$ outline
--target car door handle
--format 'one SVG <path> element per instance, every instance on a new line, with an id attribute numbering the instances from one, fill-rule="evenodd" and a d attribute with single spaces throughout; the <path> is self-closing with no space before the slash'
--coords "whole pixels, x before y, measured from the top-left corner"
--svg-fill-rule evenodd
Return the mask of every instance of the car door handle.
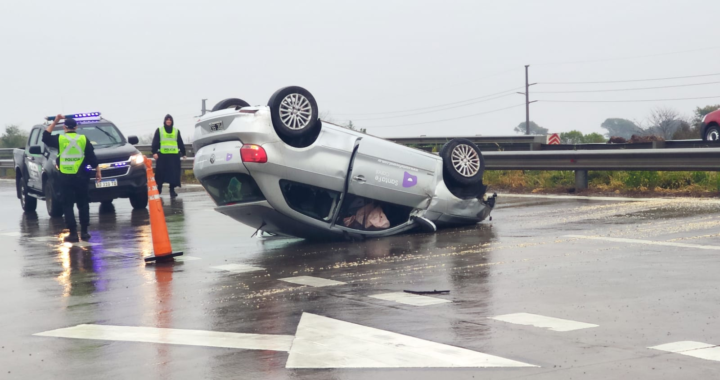
<path id="1" fill-rule="evenodd" d="M 352 177 L 353 180 L 359 182 L 366 182 L 366 180 L 364 176 L 362 175 L 357 175 Z"/>

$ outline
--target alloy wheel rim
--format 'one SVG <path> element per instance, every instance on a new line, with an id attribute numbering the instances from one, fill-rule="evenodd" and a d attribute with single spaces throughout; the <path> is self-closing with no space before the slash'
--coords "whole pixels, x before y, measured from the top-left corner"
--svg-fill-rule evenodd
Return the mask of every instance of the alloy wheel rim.
<path id="1" fill-rule="evenodd" d="M 708 132 L 706 137 L 708 141 L 716 141 L 720 140 L 720 132 L 719 132 L 716 130 L 712 130 Z"/>
<path id="2" fill-rule="evenodd" d="M 279 110 L 280 118 L 285 126 L 292 130 L 300 130 L 305 128 L 310 124 L 312 115 L 312 108 L 311 104 L 307 98 L 301 94 L 293 93 L 286 96 L 281 102 Z"/>
<path id="3" fill-rule="evenodd" d="M 451 156 L 451 161 L 454 168 L 459 174 L 465 177 L 473 177 L 480 171 L 480 158 L 475 149 L 466 144 L 458 144 L 453 150 Z"/>

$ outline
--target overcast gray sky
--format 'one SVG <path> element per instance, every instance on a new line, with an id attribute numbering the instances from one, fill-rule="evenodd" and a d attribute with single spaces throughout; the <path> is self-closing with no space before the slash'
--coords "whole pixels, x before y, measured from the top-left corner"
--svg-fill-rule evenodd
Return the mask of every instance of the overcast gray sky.
<path id="1" fill-rule="evenodd" d="M 207 98 L 209 107 L 224 98 L 239 97 L 254 105 L 265 104 L 274 91 L 286 85 L 300 85 L 314 93 L 321 111 L 337 121 L 349 120 L 379 136 L 507 134 L 525 118 L 524 96 L 511 93 L 524 84 L 524 64 L 530 64 L 533 99 L 580 100 L 632 100 L 716 97 L 708 99 L 622 103 L 533 103 L 530 118 L 551 131 L 605 132 L 599 126 L 608 117 L 643 120 L 652 107 L 670 106 L 689 116 L 696 106 L 720 103 L 720 84 L 720 75 L 675 80 L 601 84 L 553 85 L 542 82 L 585 82 L 660 78 L 720 73 L 720 0 L 628 0 L 581 1 L 577 0 L 429 1 L 424 0 L 302 1 L 176 1 L 127 0 L 117 1 L 5 1 L 0 2 L 0 127 L 15 123 L 27 128 L 58 112 L 67 113 L 100 111 L 127 134 L 147 135 L 160 125 L 165 114 L 171 113 L 185 136 L 191 135 L 202 98 Z M 639 91 L 543 94 L 539 91 L 581 91 L 669 86 L 688 84 L 703 85 Z M 456 103 L 497 93 L 508 96 L 481 98 L 482 102 Z"/>

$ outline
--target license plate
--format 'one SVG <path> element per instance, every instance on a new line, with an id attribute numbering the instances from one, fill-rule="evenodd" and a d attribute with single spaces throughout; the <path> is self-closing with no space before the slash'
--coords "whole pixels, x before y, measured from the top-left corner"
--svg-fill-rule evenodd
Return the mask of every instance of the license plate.
<path id="1" fill-rule="evenodd" d="M 111 180 L 105 180 L 98 182 L 96 182 L 96 188 L 102 188 L 113 187 L 118 186 L 117 180 L 115 179 Z"/>

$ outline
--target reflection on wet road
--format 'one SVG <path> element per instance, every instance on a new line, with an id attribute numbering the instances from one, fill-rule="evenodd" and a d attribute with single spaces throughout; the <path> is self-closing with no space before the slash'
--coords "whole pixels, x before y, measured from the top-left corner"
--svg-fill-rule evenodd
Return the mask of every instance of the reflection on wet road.
<path id="1" fill-rule="evenodd" d="M 183 378 L 355 379 L 371 377 L 386 379 L 484 378 L 491 379 L 711 378 L 720 371 L 720 294 L 717 281 L 718 229 L 720 225 L 720 201 L 656 200 L 630 201 L 500 197 L 492 222 L 470 227 L 356 242 L 308 242 L 296 239 L 250 238 L 254 231 L 214 211 L 205 192 L 185 192 L 177 199 L 162 198 L 173 248 L 187 255 L 173 264 L 145 265 L 142 259 L 153 252 L 147 211 L 133 211 L 126 200 L 116 200 L 113 208 L 91 205 L 91 242 L 75 246 L 61 244 L 62 219 L 50 219 L 40 206 L 37 215 L 22 214 L 11 182 L 0 182 L 0 242 L 4 259 L 0 269 L 2 295 L 0 378 Z M 448 294 L 413 295 L 403 291 L 449 290 Z"/>

